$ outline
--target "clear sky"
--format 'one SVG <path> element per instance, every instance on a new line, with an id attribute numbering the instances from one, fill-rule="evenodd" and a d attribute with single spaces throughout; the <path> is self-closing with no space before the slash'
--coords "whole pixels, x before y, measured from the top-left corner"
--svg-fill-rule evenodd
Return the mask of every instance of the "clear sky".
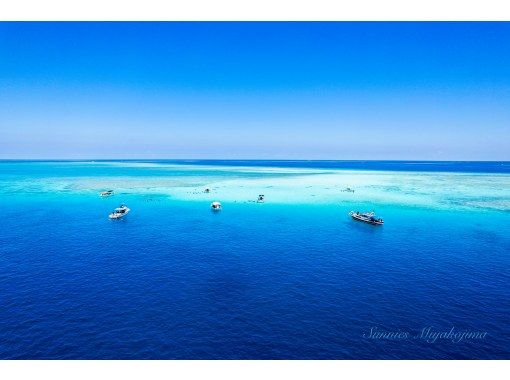
<path id="1" fill-rule="evenodd" d="M 0 23 L 0 158 L 230 158 L 484 160 L 510 160 L 510 23 Z"/>

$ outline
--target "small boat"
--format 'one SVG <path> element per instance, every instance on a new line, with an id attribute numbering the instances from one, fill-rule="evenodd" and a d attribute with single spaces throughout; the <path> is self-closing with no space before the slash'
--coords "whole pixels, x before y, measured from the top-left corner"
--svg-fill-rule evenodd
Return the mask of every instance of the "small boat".
<path id="1" fill-rule="evenodd" d="M 263 195 L 259 195 L 257 199 L 258 204 L 259 203 L 263 203 L 265 199 L 265 196 Z"/>
<path id="2" fill-rule="evenodd" d="M 205 188 L 204 191 L 206 193 L 210 193 L 211 189 L 210 191 L 210 188 Z"/>
<path id="3" fill-rule="evenodd" d="M 367 223 L 374 225 L 383 225 L 384 222 L 382 218 L 377 218 L 373 212 L 367 212 L 363 213 L 351 211 L 349 214 L 353 219 Z"/>
<path id="4" fill-rule="evenodd" d="M 341 191 L 345 192 L 349 192 L 354 193 L 354 189 L 352 189 L 349 187 L 348 187 L 343 190 Z"/>
<path id="5" fill-rule="evenodd" d="M 106 190 L 108 191 L 101 192 L 100 195 L 102 197 L 108 197 L 114 195 L 114 191 L 112 190 Z"/>
<path id="6" fill-rule="evenodd" d="M 222 207 L 221 203 L 216 201 L 211 203 L 211 209 L 214 211 L 220 211 Z"/>
<path id="7" fill-rule="evenodd" d="M 109 218 L 112 219 L 119 219 L 123 217 L 129 213 L 130 211 L 130 210 L 127 206 L 123 205 L 120 205 L 120 207 L 116 208 L 113 212 L 109 214 Z"/>

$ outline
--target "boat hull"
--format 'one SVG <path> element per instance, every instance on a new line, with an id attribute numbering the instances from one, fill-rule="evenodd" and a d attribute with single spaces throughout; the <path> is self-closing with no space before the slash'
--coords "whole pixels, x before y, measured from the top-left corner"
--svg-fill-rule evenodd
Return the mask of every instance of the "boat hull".
<path id="1" fill-rule="evenodd" d="M 351 212 L 350 215 L 354 220 L 362 222 L 373 225 L 382 225 L 385 223 L 381 220 L 373 220 L 360 214 L 358 214 Z"/>
<path id="2" fill-rule="evenodd" d="M 211 204 L 211 210 L 216 211 L 220 211 L 222 208 L 222 206 L 220 202 L 216 202 L 216 201 Z"/>
<path id="3" fill-rule="evenodd" d="M 109 219 L 120 219 L 126 216 L 130 211 L 130 209 L 125 209 L 127 210 L 123 213 L 110 213 L 109 215 Z"/>

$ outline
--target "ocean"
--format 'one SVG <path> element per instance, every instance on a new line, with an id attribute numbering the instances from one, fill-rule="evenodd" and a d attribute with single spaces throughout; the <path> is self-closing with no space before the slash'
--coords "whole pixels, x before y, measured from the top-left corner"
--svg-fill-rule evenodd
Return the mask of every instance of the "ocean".
<path id="1" fill-rule="evenodd" d="M 0 161 L 0 359 L 510 359 L 510 162 L 305 161 L 129 160 L 125 161 Z M 372 211 L 384 218 L 384 226 L 374 226 L 352 220 L 348 214 L 351 210 Z M 122 202 L 132 211 L 122 220 L 109 220 L 108 214 Z M 221 201 L 223 210 L 211 212 L 211 201 Z M 113 197 L 101 198 L 99 192 L 114 189 Z M 258 194 L 265 194 L 265 203 L 256 203 Z"/>

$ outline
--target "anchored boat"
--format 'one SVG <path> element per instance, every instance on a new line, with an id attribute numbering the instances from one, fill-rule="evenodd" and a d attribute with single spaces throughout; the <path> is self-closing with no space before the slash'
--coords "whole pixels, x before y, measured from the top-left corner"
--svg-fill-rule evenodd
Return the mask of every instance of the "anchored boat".
<path id="1" fill-rule="evenodd" d="M 109 214 L 109 218 L 112 219 L 119 219 L 123 217 L 129 213 L 130 211 L 130 210 L 127 206 L 123 205 L 121 205 L 121 206 L 115 209 L 114 210 L 113 212 Z"/>
<path id="2" fill-rule="evenodd" d="M 258 196 L 257 201 L 259 203 L 263 203 L 265 200 L 265 196 L 261 194 L 261 195 Z"/>
<path id="3" fill-rule="evenodd" d="M 221 203 L 216 201 L 214 202 L 212 202 L 211 207 L 212 210 L 215 211 L 220 211 L 222 207 Z"/>
<path id="4" fill-rule="evenodd" d="M 100 195 L 102 197 L 108 197 L 114 195 L 114 191 L 112 190 L 106 190 L 108 191 L 101 192 Z"/>
<path id="5" fill-rule="evenodd" d="M 373 212 L 367 212 L 363 213 L 351 211 L 349 214 L 353 219 L 374 225 L 383 225 L 384 222 L 382 218 L 377 218 Z"/>

